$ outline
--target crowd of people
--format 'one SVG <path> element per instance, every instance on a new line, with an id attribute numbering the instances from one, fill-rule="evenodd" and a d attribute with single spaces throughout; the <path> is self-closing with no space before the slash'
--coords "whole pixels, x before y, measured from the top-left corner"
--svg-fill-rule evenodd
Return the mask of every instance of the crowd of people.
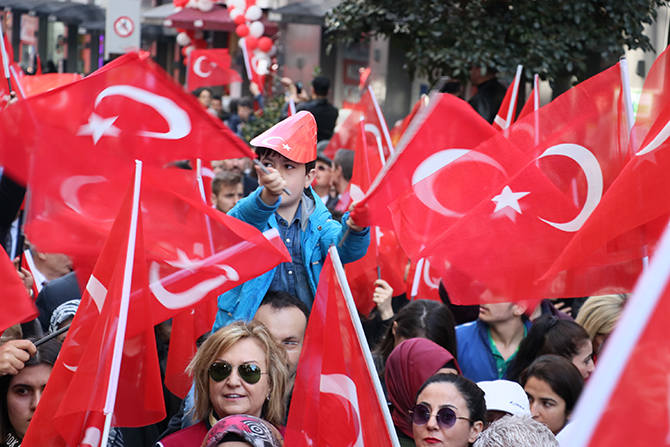
<path id="1" fill-rule="evenodd" d="M 336 245 L 344 264 L 362 258 L 370 242 L 369 229 L 358 225 L 349 213 L 352 206 L 348 193 L 354 162 L 353 151 L 340 149 L 332 160 L 322 153 L 333 132 L 338 111 L 327 102 L 329 83 L 317 77 L 312 84 L 312 100 L 302 102 L 296 113 L 250 141 L 263 167 L 252 166 L 249 159 L 224 160 L 212 163 L 211 206 L 263 230 L 276 227 L 293 260 L 220 295 L 215 324 L 186 370 L 193 380 L 193 390 L 170 411 L 166 420 L 138 436 L 137 429 L 113 428 L 107 446 L 155 445 L 165 447 L 282 446 L 296 373 L 319 278 L 330 245 Z M 369 293 L 376 306 L 372 314 L 361 316 L 400 446 L 556 446 L 569 428 L 574 407 L 602 349 L 615 326 L 626 300 L 625 296 L 593 296 L 565 311 L 547 299 L 532 308 L 525 302 L 492 303 L 469 307 L 452 305 L 445 289 L 441 287 L 442 302 L 420 299 L 410 300 L 381 278 L 370 285 Z M 38 320 L 5 330 L 0 341 L 0 441 L 7 447 L 20 447 L 57 357 L 64 335 L 35 347 L 34 341 L 71 323 L 81 298 L 69 260 L 63 255 L 44 253 L 28 244 L 19 274 L 41 312 Z M 255 98 L 242 98 L 225 113 L 221 98 L 204 89 L 196 93 L 201 103 L 230 126 L 236 134 L 253 116 Z M 157 337 L 168 345 L 170 332 L 157 329 Z M 298 94 L 293 84 L 286 82 L 292 94 Z"/>

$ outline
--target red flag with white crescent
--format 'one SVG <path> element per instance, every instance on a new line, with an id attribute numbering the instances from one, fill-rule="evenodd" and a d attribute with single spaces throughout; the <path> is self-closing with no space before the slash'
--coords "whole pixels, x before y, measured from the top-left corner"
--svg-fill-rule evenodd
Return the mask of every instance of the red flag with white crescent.
<path id="1" fill-rule="evenodd" d="M 188 73 L 187 77 L 188 81 L 187 89 L 191 91 L 200 87 L 228 85 L 233 82 L 243 82 L 237 71 L 230 68 L 231 62 L 231 58 L 227 49 L 195 49 L 189 55 Z"/>
<path id="2" fill-rule="evenodd" d="M 495 117 L 492 125 L 496 130 L 501 131 L 507 128 L 515 121 L 521 77 L 523 69 L 522 65 L 518 65 L 516 74 L 512 83 L 508 88 L 500 107 Z"/>

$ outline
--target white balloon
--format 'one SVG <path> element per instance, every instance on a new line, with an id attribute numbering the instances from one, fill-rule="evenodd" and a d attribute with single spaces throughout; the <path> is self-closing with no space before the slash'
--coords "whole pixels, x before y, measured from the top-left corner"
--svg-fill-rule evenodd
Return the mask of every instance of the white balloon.
<path id="1" fill-rule="evenodd" d="M 199 0 L 199 4 L 198 5 L 199 9 L 203 12 L 210 12 L 213 8 L 214 4 L 212 0 Z"/>
<path id="2" fill-rule="evenodd" d="M 227 3 L 229 8 L 242 10 L 240 11 L 244 12 L 246 8 L 246 1 L 244 0 L 231 0 Z"/>
<path id="3" fill-rule="evenodd" d="M 268 9 L 270 6 L 270 1 L 268 0 L 257 0 L 256 3 L 257 6 L 264 9 Z"/>
<path id="4" fill-rule="evenodd" d="M 198 6 L 197 1 L 198 0 L 189 0 L 189 1 L 186 5 L 187 8 L 193 8 L 197 9 Z"/>
<path id="5" fill-rule="evenodd" d="M 255 5 L 252 5 L 247 8 L 245 15 L 245 18 L 249 21 L 255 21 L 260 20 L 262 16 L 262 12 L 261 8 Z"/>
<path id="6" fill-rule="evenodd" d="M 249 27 L 249 34 L 254 37 L 259 38 L 263 36 L 265 29 L 263 24 L 259 21 L 256 21 L 251 23 Z"/>
<path id="7" fill-rule="evenodd" d="M 242 10 L 238 9 L 231 9 L 229 12 L 230 19 L 234 21 L 236 17 L 237 17 L 244 14 Z"/>
<path id="8" fill-rule="evenodd" d="M 191 45 L 191 46 L 186 47 L 185 53 L 186 51 L 186 55 L 187 57 L 190 53 L 191 52 L 196 49 L 196 47 Z"/>
<path id="9" fill-rule="evenodd" d="M 185 46 L 190 44 L 191 40 L 189 36 L 184 32 L 182 32 L 177 35 L 176 40 L 176 41 L 179 46 Z"/>
<path id="10" fill-rule="evenodd" d="M 277 48 L 276 45 L 272 45 L 271 49 L 269 50 L 267 54 L 271 57 L 275 56 L 277 52 Z"/>

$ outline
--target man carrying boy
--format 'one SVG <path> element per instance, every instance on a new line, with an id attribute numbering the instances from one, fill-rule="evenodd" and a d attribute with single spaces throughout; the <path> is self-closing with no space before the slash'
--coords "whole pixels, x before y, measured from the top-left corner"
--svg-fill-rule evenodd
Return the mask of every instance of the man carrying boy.
<path id="1" fill-rule="evenodd" d="M 228 214 L 252 225 L 261 231 L 276 227 L 292 258 L 292 262 L 283 263 L 272 270 L 249 281 L 221 295 L 218 301 L 218 311 L 213 331 L 239 319 L 249 320 L 253 317 L 267 291 L 283 291 L 296 296 L 311 308 L 322 266 L 330 245 L 338 245 L 349 227 L 349 233 L 338 251 L 343 263 L 353 262 L 365 254 L 369 243 L 369 229 L 358 227 L 348 214 L 343 215 L 342 224 L 334 221 L 323 203 L 316 195 L 310 186 L 315 176 L 316 144 L 316 123 L 311 113 L 303 111 L 284 120 L 251 141 L 261 162 L 267 168 L 267 174 L 257 167 L 260 188 L 238 203 Z"/>

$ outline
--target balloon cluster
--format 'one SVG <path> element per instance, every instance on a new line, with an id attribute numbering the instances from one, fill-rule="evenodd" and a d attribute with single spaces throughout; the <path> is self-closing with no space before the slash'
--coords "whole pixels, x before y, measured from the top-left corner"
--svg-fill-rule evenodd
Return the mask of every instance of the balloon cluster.
<path id="1" fill-rule="evenodd" d="M 271 57 L 276 54 L 276 49 L 271 38 L 264 35 L 265 27 L 261 20 L 263 13 L 261 7 L 256 4 L 256 0 L 226 0 L 226 4 L 231 18 L 237 25 L 235 32 L 240 37 L 240 41 L 245 44 L 254 65 L 268 67 L 270 64 Z"/>
<path id="2" fill-rule="evenodd" d="M 237 25 L 235 31 L 238 36 L 246 43 L 247 50 L 257 59 L 263 59 L 269 62 L 271 57 L 277 52 L 271 37 L 264 36 L 265 28 L 261 20 L 263 13 L 261 7 L 256 4 L 256 0 L 225 0 L 231 20 Z M 178 33 L 176 41 L 182 48 L 182 54 L 185 58 L 194 49 L 205 49 L 207 45 L 201 31 L 177 29 Z M 214 6 L 214 0 L 173 0 L 173 4 L 178 11 L 184 8 L 192 8 L 207 12 L 211 11 Z"/>

